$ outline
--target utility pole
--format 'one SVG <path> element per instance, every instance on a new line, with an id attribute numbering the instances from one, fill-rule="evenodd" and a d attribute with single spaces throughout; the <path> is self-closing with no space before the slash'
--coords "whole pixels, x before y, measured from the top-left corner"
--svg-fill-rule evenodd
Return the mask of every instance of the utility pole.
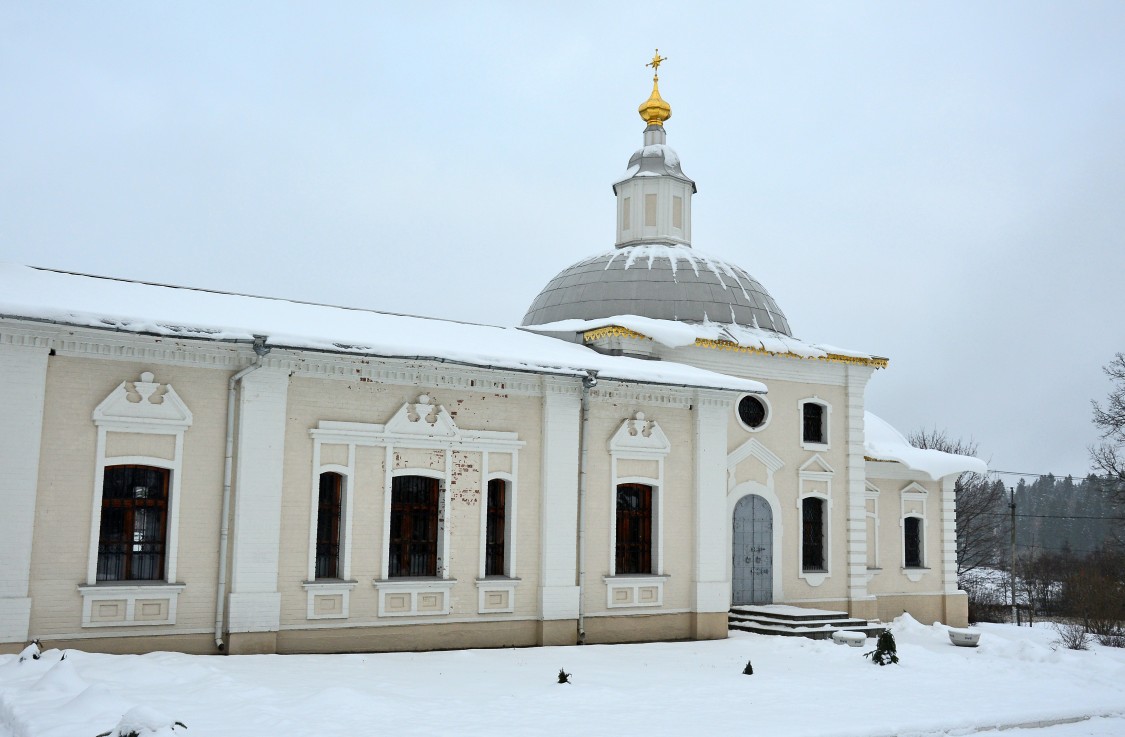
<path id="1" fill-rule="evenodd" d="M 1014 492 L 1014 486 L 1010 486 L 1010 517 L 1011 521 L 1010 544 L 1011 549 L 1010 568 L 1011 612 L 1012 622 L 1019 625 L 1018 614 L 1016 600 L 1016 506 Z"/>

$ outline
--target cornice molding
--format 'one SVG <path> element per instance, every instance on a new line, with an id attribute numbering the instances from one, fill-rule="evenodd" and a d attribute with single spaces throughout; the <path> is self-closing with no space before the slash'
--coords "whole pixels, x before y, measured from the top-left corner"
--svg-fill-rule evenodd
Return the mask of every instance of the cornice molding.
<path id="1" fill-rule="evenodd" d="M 408 386 L 431 387 L 471 392 L 476 391 L 523 396 L 581 396 L 580 376 L 559 375 L 492 369 L 408 358 L 379 357 L 275 348 L 262 361 L 262 365 L 287 371 L 296 376 Z M 204 368 L 232 371 L 247 367 L 256 360 L 250 344 L 146 335 L 90 328 L 0 319 L 0 343 L 52 350 L 63 356 Z M 601 379 L 591 398 L 597 401 L 628 402 L 685 410 L 697 402 L 707 402 L 702 396 L 727 397 L 720 401 L 732 405 L 736 392 Z"/>
<path id="2" fill-rule="evenodd" d="M 746 353 L 708 349 L 694 346 L 673 349 L 662 355 L 664 359 L 735 376 L 768 382 L 774 380 L 842 386 L 847 383 L 847 364 L 813 360 L 798 360 L 793 358 L 760 353 Z"/>

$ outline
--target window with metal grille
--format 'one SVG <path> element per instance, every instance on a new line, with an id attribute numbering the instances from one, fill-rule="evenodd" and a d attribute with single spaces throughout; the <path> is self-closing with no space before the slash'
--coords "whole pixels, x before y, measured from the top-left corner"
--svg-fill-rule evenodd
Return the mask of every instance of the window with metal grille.
<path id="1" fill-rule="evenodd" d="M 803 442 L 822 444 L 826 443 L 824 423 L 825 406 L 814 402 L 806 402 L 803 406 Z"/>
<path id="2" fill-rule="evenodd" d="M 168 493 L 170 472 L 166 469 L 139 465 L 108 466 L 104 469 L 97 569 L 97 581 L 163 580 L 166 538 Z"/>
<path id="3" fill-rule="evenodd" d="M 315 578 L 340 578 L 340 554 L 343 477 L 339 473 L 327 472 L 321 474 L 319 480 L 319 495 L 317 525 Z"/>
<path id="4" fill-rule="evenodd" d="M 652 486 L 629 483 L 617 485 L 616 521 L 616 574 L 652 574 Z"/>
<path id="5" fill-rule="evenodd" d="M 904 565 L 908 568 L 923 568 L 922 543 L 922 533 L 923 527 L 922 520 L 917 517 L 905 517 L 904 522 Z"/>
<path id="6" fill-rule="evenodd" d="M 802 500 L 802 570 L 807 571 L 825 571 L 824 530 L 824 520 L 825 500 L 814 497 L 807 497 Z"/>
<path id="7" fill-rule="evenodd" d="M 388 576 L 396 577 L 437 576 L 437 567 L 439 502 L 439 484 L 437 479 L 419 476 L 398 476 L 392 480 L 390 535 L 388 550 Z"/>
<path id="8" fill-rule="evenodd" d="M 507 493 L 507 485 L 505 481 L 498 479 L 493 479 L 488 482 L 487 491 L 486 530 L 485 553 L 486 558 L 485 569 L 485 576 L 505 576 L 506 497 Z"/>

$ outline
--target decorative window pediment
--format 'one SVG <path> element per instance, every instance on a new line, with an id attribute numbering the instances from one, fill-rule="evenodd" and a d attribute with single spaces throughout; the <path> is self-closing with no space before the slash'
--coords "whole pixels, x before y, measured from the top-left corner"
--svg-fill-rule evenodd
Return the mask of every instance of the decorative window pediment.
<path id="1" fill-rule="evenodd" d="M 728 468 L 733 468 L 747 458 L 752 456 L 763 464 L 771 475 L 783 467 L 784 463 L 780 458 L 755 438 L 750 438 L 737 449 L 728 455 Z"/>
<path id="2" fill-rule="evenodd" d="M 400 408 L 385 426 L 386 433 L 401 436 L 420 436 L 451 439 L 460 439 L 462 434 L 451 416 L 443 406 L 434 404 L 428 395 L 422 393 L 415 402 L 408 402 Z"/>
<path id="3" fill-rule="evenodd" d="M 815 454 L 799 467 L 799 473 L 802 477 L 809 478 L 816 478 L 826 476 L 831 477 L 835 473 L 833 468 L 818 454 Z"/>
<path id="4" fill-rule="evenodd" d="M 192 414 L 170 384 L 159 384 L 151 372 L 143 372 L 138 381 L 124 381 L 100 403 L 93 413 L 93 419 L 98 426 L 105 426 L 115 429 L 127 429 L 131 426 L 144 426 L 151 432 L 161 432 L 157 428 L 167 427 L 170 433 L 191 426 L 193 419 Z"/>
<path id="5" fill-rule="evenodd" d="M 611 453 L 621 456 L 664 457 L 671 451 L 671 444 L 664 432 L 655 421 L 646 419 L 644 412 L 636 412 L 633 418 L 626 419 L 612 437 L 608 446 Z"/>
<path id="6" fill-rule="evenodd" d="M 899 492 L 905 496 L 921 496 L 924 500 L 928 495 L 928 490 L 923 486 L 916 482 L 912 482 L 903 488 L 903 489 Z"/>

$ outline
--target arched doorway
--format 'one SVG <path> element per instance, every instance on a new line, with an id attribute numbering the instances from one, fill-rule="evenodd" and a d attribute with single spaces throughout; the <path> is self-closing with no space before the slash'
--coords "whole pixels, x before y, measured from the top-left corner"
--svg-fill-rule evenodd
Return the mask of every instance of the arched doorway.
<path id="1" fill-rule="evenodd" d="M 773 588 L 773 516 L 769 503 L 762 496 L 751 494 L 741 498 L 735 506 L 733 516 L 733 536 L 732 601 L 734 605 L 761 604 L 772 604 Z"/>

